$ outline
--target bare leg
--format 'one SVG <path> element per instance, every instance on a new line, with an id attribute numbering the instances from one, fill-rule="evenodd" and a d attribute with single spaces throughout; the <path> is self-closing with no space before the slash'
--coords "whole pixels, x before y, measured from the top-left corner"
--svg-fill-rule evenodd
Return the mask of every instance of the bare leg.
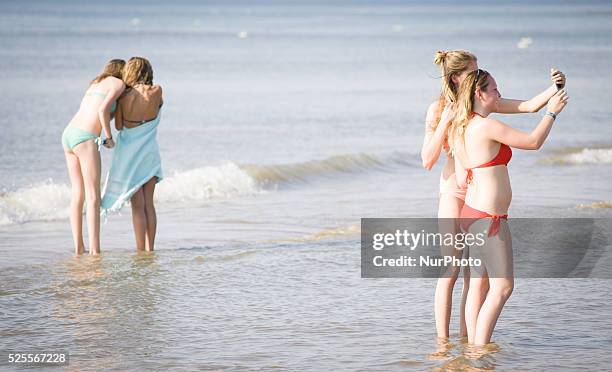
<path id="1" fill-rule="evenodd" d="M 454 270 L 443 277 L 439 278 L 436 286 L 434 302 L 434 310 L 436 322 L 436 328 L 438 337 L 445 338 L 449 337 L 449 327 L 451 315 L 453 289 L 460 270 Z M 438 213 L 439 223 L 439 229 L 441 233 L 449 232 L 454 233 L 458 232 L 458 227 L 453 220 L 459 218 L 461 209 L 464 203 L 464 201 L 448 194 L 441 194 Z M 449 247 L 442 252 L 442 254 L 451 255 L 455 253 L 453 247 Z M 465 323 L 464 318 L 460 319 L 461 324 Z M 463 308 L 460 313 L 463 314 Z"/>
<path id="2" fill-rule="evenodd" d="M 513 290 L 513 278 L 490 278 L 490 290 L 479 312 L 475 331 L 474 344 L 479 345 L 484 345 L 489 343 L 497 321 L 504 305 L 510 296 Z"/>
<path id="3" fill-rule="evenodd" d="M 75 251 L 76 255 L 84 253 L 84 246 L 82 230 L 82 219 L 84 200 L 85 196 L 84 191 L 83 177 L 81 171 L 79 160 L 75 154 L 68 150 L 64 149 L 67 165 L 72 187 L 70 211 L 70 217 L 71 227 Z"/>
<path id="4" fill-rule="evenodd" d="M 483 345 L 489 343 L 497 321 L 506 302 L 512 293 L 514 284 L 513 267 L 512 246 L 510 232 L 507 226 L 506 222 L 502 222 L 498 236 L 492 239 L 491 244 L 487 244 L 486 259 L 486 263 L 489 274 L 490 289 L 482 306 L 478 315 L 476 326 L 474 341 L 475 345 Z"/>
<path id="5" fill-rule="evenodd" d="M 488 276 L 481 277 L 481 275 L 475 276 L 471 275 L 470 279 L 469 290 L 466 297 L 465 314 L 465 318 L 466 330 L 468 338 L 468 342 L 473 343 L 475 338 L 478 316 L 486 295 L 486 290 L 488 287 Z"/>
<path id="6" fill-rule="evenodd" d="M 88 140 L 76 146 L 74 150 L 79 159 L 84 182 L 87 205 L 87 219 L 89 239 L 89 247 L 91 255 L 96 255 L 100 253 L 100 189 L 101 165 L 100 154 L 94 141 Z"/>
<path id="7" fill-rule="evenodd" d="M 467 328 L 465 320 L 465 310 L 468 292 L 469 292 L 470 272 L 469 267 L 464 267 L 464 271 L 463 284 L 461 296 L 460 315 L 460 329 L 459 334 L 462 338 L 467 336 Z"/>
<path id="8" fill-rule="evenodd" d="M 437 334 L 439 338 L 449 338 L 449 328 L 452 304 L 452 300 L 453 288 L 457 278 L 456 274 L 455 276 L 447 278 L 445 277 L 439 278 L 436 287 L 434 303 Z"/>
<path id="9" fill-rule="evenodd" d="M 141 251 L 145 249 L 145 244 L 147 223 L 145 211 L 145 201 L 143 188 L 142 187 L 131 197 L 132 217 L 133 225 L 136 242 L 136 250 Z"/>
<path id="10" fill-rule="evenodd" d="M 154 194 L 155 188 L 158 178 L 154 177 L 145 184 L 142 189 L 144 193 L 145 208 L 146 220 L 146 250 L 150 252 L 154 250 L 154 244 L 156 233 L 157 221 L 156 216 L 156 212 L 154 204 Z"/>

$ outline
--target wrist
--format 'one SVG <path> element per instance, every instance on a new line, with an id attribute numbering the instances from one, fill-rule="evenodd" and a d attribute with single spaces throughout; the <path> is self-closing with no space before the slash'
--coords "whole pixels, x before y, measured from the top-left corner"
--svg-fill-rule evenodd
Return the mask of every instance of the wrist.
<path id="1" fill-rule="evenodd" d="M 546 111 L 545 116 L 550 116 L 554 121 L 557 117 L 557 113 L 555 113 L 555 112 L 551 110 L 547 110 L 547 113 Z"/>

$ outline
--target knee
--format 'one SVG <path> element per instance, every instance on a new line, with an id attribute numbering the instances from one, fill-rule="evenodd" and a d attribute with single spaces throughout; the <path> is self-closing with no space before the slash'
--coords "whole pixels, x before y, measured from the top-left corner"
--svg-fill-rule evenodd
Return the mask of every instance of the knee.
<path id="1" fill-rule="evenodd" d="M 132 209 L 140 210 L 144 210 L 145 206 L 145 204 L 143 198 L 138 193 L 131 198 L 131 203 Z"/>
<path id="2" fill-rule="evenodd" d="M 452 291 L 454 287 L 457 278 L 458 277 L 454 276 L 443 275 L 445 276 L 439 278 L 438 281 L 437 286 L 439 290 L 443 290 L 444 289 Z"/>
<path id="3" fill-rule="evenodd" d="M 486 279 L 476 279 L 472 278 L 471 280 L 467 281 L 469 290 L 468 294 L 481 296 L 484 294 L 488 291 L 488 284 Z"/>
<path id="4" fill-rule="evenodd" d="M 101 202 L 101 198 L 99 194 L 100 193 L 89 193 L 87 196 L 87 202 L 89 206 L 97 206 L 99 207 Z"/>
<path id="5" fill-rule="evenodd" d="M 506 300 L 510 297 L 513 291 L 514 286 L 512 282 L 507 282 L 509 283 L 503 283 L 505 284 L 499 286 L 494 289 L 495 294 L 500 298 L 505 301 Z"/>
<path id="6" fill-rule="evenodd" d="M 155 208 L 154 204 L 152 200 L 146 200 L 144 203 L 144 207 L 148 214 L 149 213 L 155 213 Z"/>
<path id="7" fill-rule="evenodd" d="M 83 204 L 85 200 L 85 195 L 83 191 L 81 190 L 76 190 L 72 192 L 72 196 L 71 201 L 73 204 Z"/>

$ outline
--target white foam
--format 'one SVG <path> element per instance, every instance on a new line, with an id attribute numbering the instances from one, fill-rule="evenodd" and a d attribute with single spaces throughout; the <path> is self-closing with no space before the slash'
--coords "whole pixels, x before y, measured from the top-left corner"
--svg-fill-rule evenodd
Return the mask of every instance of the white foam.
<path id="1" fill-rule="evenodd" d="M 164 179 L 157 188 L 155 196 L 161 202 L 203 201 L 215 198 L 229 198 L 239 196 L 256 194 L 261 192 L 256 181 L 237 165 L 233 163 L 227 163 L 217 167 L 210 166 L 176 173 L 173 175 Z"/>
<path id="2" fill-rule="evenodd" d="M 234 163 L 230 162 L 217 166 L 210 166 L 179 172 L 166 176 L 156 189 L 155 198 L 158 203 L 189 202 L 203 202 L 213 199 L 228 199 L 237 197 L 264 193 L 266 189 L 275 186 L 280 183 L 300 181 L 319 176 L 344 174 L 384 167 L 388 164 L 403 164 L 407 154 L 396 153 L 385 156 L 362 154 L 339 155 L 323 159 L 297 163 L 273 165 L 246 165 L 241 167 Z M 55 184 L 50 180 L 41 184 L 24 187 L 12 192 L 0 194 L 0 226 L 16 224 L 33 221 L 46 221 L 68 218 L 71 192 L 70 186 L 65 184 Z"/>
<path id="3" fill-rule="evenodd" d="M 256 194 L 262 192 L 253 178 L 235 164 L 229 163 L 216 167 L 207 167 L 180 172 L 166 178 L 158 185 L 155 196 L 157 201 L 161 203 L 172 202 L 197 201 L 204 201 L 217 198 L 230 198 L 239 196 Z M 25 187 L 12 192 L 0 194 L 0 226 L 16 224 L 34 221 L 47 221 L 68 218 L 71 193 L 70 185 L 62 184 L 55 184 L 50 180 L 41 184 Z"/>
<path id="4" fill-rule="evenodd" d="M 552 162 L 556 164 L 583 165 L 588 164 L 612 164 L 612 149 L 608 148 L 598 149 L 585 148 L 580 151 L 562 155 L 557 157 L 553 158 Z"/>
<path id="5" fill-rule="evenodd" d="M 20 223 L 37 220 L 42 220 L 46 221 L 59 219 L 68 218 L 68 209 L 70 202 L 71 191 L 69 186 L 64 184 L 55 184 L 50 180 L 41 184 L 23 188 L 16 191 L 3 194 L 0 198 L 0 226 Z"/>

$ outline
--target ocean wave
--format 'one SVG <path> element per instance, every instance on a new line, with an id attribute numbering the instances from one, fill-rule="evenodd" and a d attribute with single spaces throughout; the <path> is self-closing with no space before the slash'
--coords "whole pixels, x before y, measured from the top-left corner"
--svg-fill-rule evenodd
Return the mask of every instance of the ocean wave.
<path id="1" fill-rule="evenodd" d="M 355 237 L 359 236 L 362 227 L 358 224 L 351 224 L 349 225 L 343 225 L 324 229 L 312 234 L 296 237 L 285 238 L 277 240 L 268 241 L 268 243 L 298 243 L 313 242 L 337 238 Z"/>
<path id="2" fill-rule="evenodd" d="M 597 165 L 612 164 L 612 148 L 582 148 L 580 149 L 570 149 L 561 154 L 555 155 L 544 159 L 543 162 L 547 164 L 560 165 L 588 165 L 592 164 Z"/>
<path id="3" fill-rule="evenodd" d="M 612 202 L 610 201 L 600 201 L 589 204 L 580 204 L 579 203 L 578 208 L 592 209 L 605 209 L 612 208 Z"/>
<path id="4" fill-rule="evenodd" d="M 13 192 L 7 192 L 0 195 L 0 226 L 26 222 L 36 220 L 48 221 L 67 218 L 71 192 L 70 187 L 64 184 L 54 184 L 52 180 L 48 180 L 42 183 L 28 187 L 22 188 Z"/>
<path id="5" fill-rule="evenodd" d="M 365 154 L 339 155 L 323 159 L 298 163 L 263 165 L 240 165 L 230 162 L 217 166 L 209 166 L 178 172 L 168 176 L 158 185 L 155 195 L 156 201 L 162 203 L 191 202 L 203 202 L 215 199 L 229 199 L 242 196 L 255 195 L 268 192 L 269 189 L 284 183 L 305 182 L 316 177 L 334 177 L 342 174 L 355 173 L 376 169 L 390 169 L 395 166 L 414 166 L 409 154 L 393 153 L 380 156 Z M 21 188 L 15 191 L 0 193 L 0 226 L 18 224 L 33 221 L 48 221 L 68 218 L 71 190 L 69 185 L 53 183 L 52 179 L 43 183 Z"/>
<path id="6" fill-rule="evenodd" d="M 394 166 L 415 166 L 409 154 L 398 152 L 385 155 L 374 155 L 362 153 L 358 154 L 338 155 L 319 160 L 314 160 L 305 162 L 273 165 L 247 165 L 240 167 L 243 169 L 259 182 L 264 185 L 287 182 L 302 182 L 312 178 L 319 177 L 333 176 L 344 173 L 355 173 L 375 169 L 384 170 Z"/>
<path id="7" fill-rule="evenodd" d="M 156 201 L 163 202 L 173 202 L 204 201 L 212 199 L 227 199 L 239 196 L 252 195 L 262 192 L 258 182 L 240 167 L 233 163 L 227 163 L 220 166 L 209 166 L 176 173 L 164 179 L 157 188 L 155 193 Z"/>
<path id="8" fill-rule="evenodd" d="M 225 199 L 264 192 L 255 180 L 237 165 L 232 163 L 228 163 L 217 167 L 212 166 L 180 172 L 167 177 L 158 185 L 155 195 L 156 201 L 162 203 L 204 201 L 214 199 Z M 71 195 L 71 187 L 66 184 L 57 184 L 49 180 L 41 184 L 24 187 L 12 192 L 7 192 L 0 194 L 0 226 L 24 223 L 34 221 L 48 221 L 68 218 Z"/>

